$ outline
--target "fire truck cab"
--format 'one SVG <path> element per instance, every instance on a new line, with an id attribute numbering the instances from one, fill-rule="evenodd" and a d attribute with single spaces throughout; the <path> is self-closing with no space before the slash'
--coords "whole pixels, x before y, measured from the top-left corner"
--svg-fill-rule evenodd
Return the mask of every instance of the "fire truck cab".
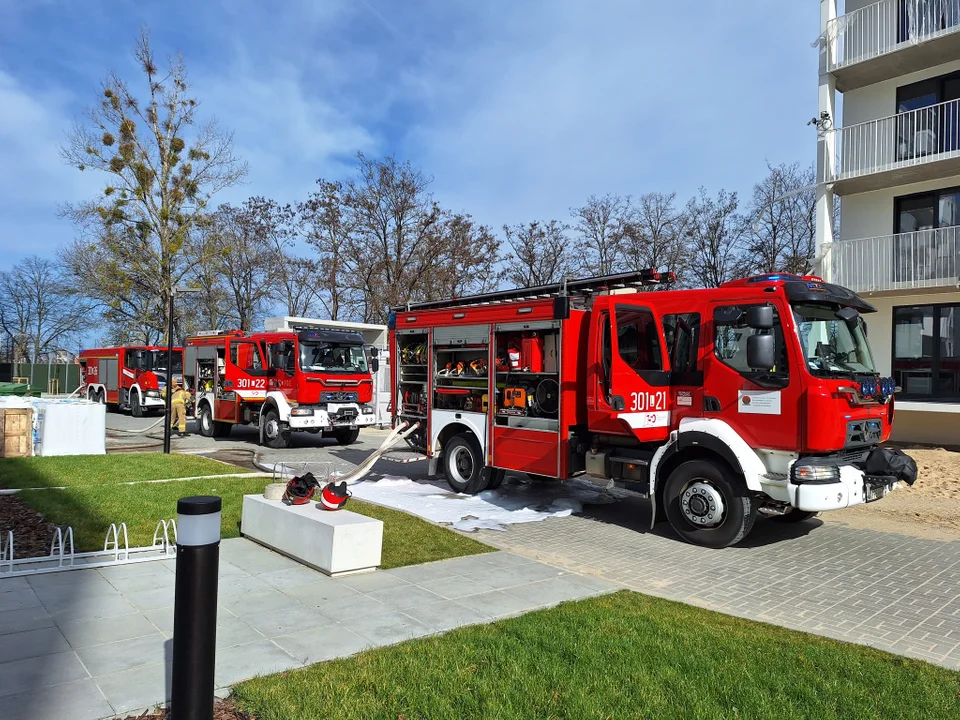
<path id="1" fill-rule="evenodd" d="M 247 333 L 237 331 L 191 336 L 185 342 L 185 377 L 195 396 L 195 411 L 200 433 L 209 437 L 227 436 L 234 424 L 253 424 L 259 427 L 261 443 L 273 448 L 289 447 L 293 431 L 320 433 L 344 445 L 355 443 L 361 427 L 375 424 L 371 371 L 377 368 L 376 350 L 367 351 L 361 333 L 330 330 Z"/>
<path id="2" fill-rule="evenodd" d="M 122 410 L 129 410 L 134 417 L 142 417 L 152 411 L 163 411 L 165 406 L 161 391 L 167 380 L 167 348 L 155 346 L 126 346 L 83 350 L 78 358 L 81 368 L 81 384 L 85 397 L 91 401 L 114 406 Z M 173 348 L 173 373 L 176 378 L 182 371 L 182 348 Z"/>
<path id="3" fill-rule="evenodd" d="M 462 493 L 498 487 L 508 470 L 543 478 L 586 477 L 602 485 L 616 484 L 652 498 L 654 521 L 665 518 L 686 541 L 713 547 L 731 546 L 747 536 L 758 513 L 788 522 L 882 498 L 903 481 L 914 482 L 917 468 L 908 456 L 877 446 L 889 437 L 894 414 L 894 382 L 877 375 L 861 314 L 876 310 L 851 291 L 810 276 L 774 274 L 733 281 L 715 289 L 641 292 L 646 286 L 672 283 L 673 274 L 645 271 L 393 309 L 390 319 L 394 406 L 397 419 L 421 422 L 417 444 L 431 460 L 431 471 L 441 464 L 451 488 Z"/>

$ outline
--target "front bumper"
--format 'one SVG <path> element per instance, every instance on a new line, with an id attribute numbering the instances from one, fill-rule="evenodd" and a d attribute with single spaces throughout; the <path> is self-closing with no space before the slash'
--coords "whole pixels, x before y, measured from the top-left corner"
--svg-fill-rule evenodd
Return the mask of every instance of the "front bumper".
<path id="1" fill-rule="evenodd" d="M 161 408 L 165 407 L 165 400 L 161 397 L 155 397 L 147 395 L 143 395 L 140 400 L 141 406 L 145 408 Z"/>
<path id="2" fill-rule="evenodd" d="M 892 478 L 876 478 L 865 475 L 863 471 L 853 466 L 845 465 L 839 467 L 840 475 L 839 481 L 827 483 L 788 483 L 790 504 L 802 511 L 819 512 L 841 509 L 881 499 L 899 487 L 899 482 Z"/>
<path id="3" fill-rule="evenodd" d="M 337 405 L 330 403 L 325 410 L 315 407 L 312 415 L 290 415 L 288 422 L 291 429 L 318 429 L 322 430 L 343 429 L 370 426 L 376 424 L 376 413 L 363 413 L 361 406 L 355 404 L 343 405 Z"/>

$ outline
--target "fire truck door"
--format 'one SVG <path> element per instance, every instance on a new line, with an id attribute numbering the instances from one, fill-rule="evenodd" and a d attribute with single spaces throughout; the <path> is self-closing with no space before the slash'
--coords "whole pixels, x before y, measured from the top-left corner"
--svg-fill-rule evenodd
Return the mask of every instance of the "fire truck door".
<path id="1" fill-rule="evenodd" d="M 715 303 L 711 309 L 712 319 L 712 351 L 705 353 L 704 417 L 715 417 L 723 420 L 736 430 L 752 447 L 794 450 L 799 444 L 799 408 L 801 404 L 800 384 L 797 369 L 790 366 L 789 347 L 785 342 L 783 326 L 777 307 L 773 307 L 773 328 L 751 328 L 747 322 L 747 311 L 751 306 L 767 304 L 754 302 L 737 304 Z M 748 355 L 748 338 L 759 333 L 773 335 L 776 364 L 771 370 L 759 370 L 750 367 Z"/>
<path id="2" fill-rule="evenodd" d="M 622 426 L 629 429 L 642 442 L 665 440 L 670 431 L 671 405 L 670 377 L 661 322 L 654 311 L 633 301 L 613 302 L 614 331 L 612 341 L 610 404 Z"/>
<path id="3" fill-rule="evenodd" d="M 702 340 L 701 325 L 702 321 L 701 314 L 697 312 L 664 314 L 662 318 L 667 350 L 669 354 L 671 373 L 671 425 L 676 429 L 682 417 L 700 417 L 703 413 L 703 374 L 700 349 Z"/>

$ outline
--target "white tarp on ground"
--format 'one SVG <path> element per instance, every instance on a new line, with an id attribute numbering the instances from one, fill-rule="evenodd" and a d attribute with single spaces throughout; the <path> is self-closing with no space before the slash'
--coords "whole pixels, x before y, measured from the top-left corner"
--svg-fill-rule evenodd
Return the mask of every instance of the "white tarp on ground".
<path id="1" fill-rule="evenodd" d="M 572 480 L 564 482 L 524 482 L 509 475 L 500 489 L 486 491 L 474 496 L 454 493 L 437 483 L 423 481 L 415 482 L 406 477 L 386 476 L 378 480 L 365 480 L 349 487 L 354 497 L 414 514 L 434 522 L 450 524 L 456 529 L 470 531 L 482 528 L 505 531 L 507 525 L 540 521 L 553 517 L 563 517 L 582 510 L 583 505 L 613 503 L 627 496 L 625 492 L 616 489 L 608 490 L 583 480 Z"/>

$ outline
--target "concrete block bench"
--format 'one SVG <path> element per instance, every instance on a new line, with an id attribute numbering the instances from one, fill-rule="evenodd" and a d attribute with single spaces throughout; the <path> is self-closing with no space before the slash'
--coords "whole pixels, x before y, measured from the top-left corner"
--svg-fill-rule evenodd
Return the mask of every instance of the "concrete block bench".
<path id="1" fill-rule="evenodd" d="M 298 506 L 289 506 L 278 500 L 268 500 L 261 495 L 244 495 L 241 522 L 241 534 L 261 544 L 331 576 L 373 571 L 381 562 L 383 522 L 345 510 L 324 511 L 314 502 Z"/>

